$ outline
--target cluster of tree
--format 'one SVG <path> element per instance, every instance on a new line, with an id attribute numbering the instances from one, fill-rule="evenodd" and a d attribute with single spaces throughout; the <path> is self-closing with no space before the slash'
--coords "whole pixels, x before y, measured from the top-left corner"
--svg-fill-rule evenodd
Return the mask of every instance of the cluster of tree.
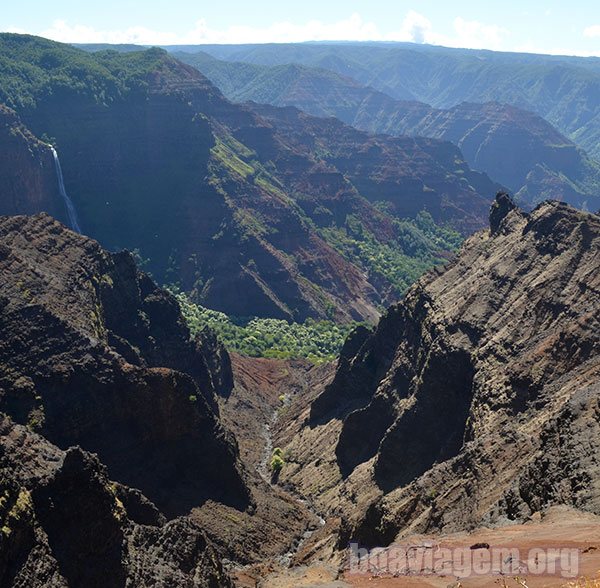
<path id="1" fill-rule="evenodd" d="M 335 359 L 348 334 L 360 323 L 340 324 L 330 321 L 309 319 L 303 323 L 289 323 L 283 320 L 267 318 L 242 318 L 230 317 L 223 313 L 193 303 L 185 293 L 176 293 L 179 304 L 193 336 L 207 326 L 213 329 L 219 338 L 229 350 L 248 356 L 286 359 L 291 358 L 305 358 L 316 363 Z"/>
<path id="2" fill-rule="evenodd" d="M 76 94 L 86 94 L 99 104 L 107 104 L 131 92 L 144 91 L 148 75 L 162 64 L 166 66 L 172 61 L 163 50 L 155 48 L 148 51 L 121 53 L 111 50 L 94 53 L 87 53 L 73 47 L 34 37 L 6 33 L 0 36 L 0 102 L 18 110 L 22 108 L 34 108 L 39 99 L 56 99 Z"/>
<path id="3" fill-rule="evenodd" d="M 351 215 L 347 217 L 345 226 L 341 227 L 334 226 L 320 229 L 321 235 L 336 249 L 349 260 L 360 265 L 369 273 L 382 275 L 394 286 L 399 296 L 427 270 L 446 261 L 449 253 L 456 251 L 462 241 L 460 234 L 453 230 L 436 224 L 428 211 L 422 211 L 413 219 L 395 219 L 396 237 L 386 242 L 380 241 L 362 225 L 359 219 Z"/>

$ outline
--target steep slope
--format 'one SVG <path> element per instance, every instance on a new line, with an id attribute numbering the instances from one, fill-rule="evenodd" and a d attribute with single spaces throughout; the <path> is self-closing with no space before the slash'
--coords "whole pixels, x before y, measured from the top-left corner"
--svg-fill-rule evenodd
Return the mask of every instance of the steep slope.
<path id="1" fill-rule="evenodd" d="M 600 165 L 543 119 L 529 112 L 513 107 L 496 103 L 477 104 L 464 103 L 448 110 L 433 110 L 410 129 L 404 129 L 409 134 L 423 135 L 448 140 L 458 145 L 472 167 L 486 171 L 513 191 L 519 200 L 528 204 L 536 204 L 548 198 L 560 200 L 579 208 L 594 211 L 600 207 Z"/>
<path id="2" fill-rule="evenodd" d="M 282 473 L 282 480 L 292 484 L 322 511 L 343 517 L 338 535 L 340 547 L 353 538 L 366 545 L 389 544 L 399 535 L 435 531 L 449 532 L 505 522 L 526 520 L 531 514 L 559 503 L 600 514 L 600 489 L 597 482 L 598 444 L 598 398 L 600 375 L 600 271 L 600 218 L 554 202 L 545 202 L 528 215 L 520 211 L 506 195 L 500 193 L 490 215 L 490 230 L 478 233 L 465 243 L 458 258 L 445 269 L 431 272 L 411 289 L 404 302 L 390 308 L 373 333 L 361 330 L 349 338 L 341 356 L 336 375 L 324 392 L 295 421 L 305 426 L 283 425 L 279 440 L 292 458 Z"/>
<path id="3" fill-rule="evenodd" d="M 66 187 L 78 210 L 83 231 L 110 249 L 126 248 L 137 251 L 158 281 L 178 283 L 202 304 L 238 316 L 258 315 L 293 320 L 329 316 L 340 320 L 375 319 L 381 306 L 397 299 L 418 270 L 400 270 L 398 279 L 369 264 L 370 255 L 354 258 L 320 228 L 346 233 L 347 218 L 358 217 L 376 237 L 377 256 L 387 247 L 409 261 L 416 257 L 399 243 L 395 214 L 373 206 L 371 194 L 363 194 L 364 185 L 375 191 L 380 178 L 375 174 L 362 179 L 359 160 L 353 181 L 318 149 L 297 148 L 297 142 L 247 108 L 230 104 L 206 78 L 157 49 L 131 53 L 103 52 L 92 54 L 67 46 L 27 36 L 4 35 L 0 36 L 0 99 L 18 111 L 28 129 L 55 142 L 61 159 Z M 428 209 L 434 220 L 467 231 L 482 224 L 486 198 L 497 187 L 487 178 L 470 172 L 458 152 L 444 143 L 432 142 L 427 152 L 415 142 L 399 143 L 380 138 L 383 165 L 401 213 L 414 216 Z M 428 241 L 418 267 L 428 267 L 448 254 L 449 245 L 436 236 Z M 376 153 L 367 134 L 354 134 L 357 153 Z M 334 145 L 337 138 L 331 134 L 326 140 Z M 420 162 L 413 172 L 410 161 Z M 461 178 L 467 174 L 474 184 Z"/>
<path id="4" fill-rule="evenodd" d="M 488 204 L 487 199 L 475 197 L 471 186 L 480 193 L 493 188 L 493 184 L 486 175 L 470 170 L 458 149 L 449 143 L 419 138 L 372 136 L 348 126 L 335 119 L 322 119 L 308 116 L 294 108 L 276 108 L 263 105 L 252 105 L 253 110 L 273 125 L 279 137 L 284 137 L 293 148 L 307 157 L 314 151 L 321 153 L 322 160 L 336 172 L 331 179 L 337 183 L 347 178 L 358 193 L 371 203 L 379 203 L 385 211 L 392 211 L 395 218 L 415 217 L 424 207 L 437 222 L 451 224 L 467 234 L 478 228 Z M 294 187 L 305 180 L 304 176 L 299 176 L 293 168 L 288 174 Z M 334 204 L 329 204 L 326 191 L 319 200 L 312 203 L 332 208 L 335 216 Z M 367 217 L 366 205 L 363 212 L 356 208 L 359 217 L 367 223 L 376 224 Z"/>
<path id="5" fill-rule="evenodd" d="M 61 220 L 66 220 L 66 212 L 58 190 L 58 183 L 50 147 L 34 137 L 21 122 L 15 112 L 8 108 L 0 105 L 0 215 L 31 214 L 44 211 Z"/>
<path id="6" fill-rule="evenodd" d="M 295 63 L 332 70 L 343 76 L 347 76 L 400 100 L 417 100 L 439 108 L 449 108 L 463 102 L 484 102 L 497 101 L 533 112 L 545 118 L 561 132 L 596 158 L 600 156 L 600 100 L 600 60 L 596 58 L 585 58 L 458 49 L 403 43 L 341 44 L 212 45 L 180 47 L 174 50 L 196 51 L 201 50 L 221 59 L 267 65 L 281 65 Z"/>
<path id="7" fill-rule="evenodd" d="M 212 553 L 239 564 L 255 563 L 282 556 L 316 518 L 296 500 L 270 485 L 246 454 L 247 437 L 242 435 L 242 457 L 229 426 L 246 420 L 235 416 L 239 406 L 231 358 L 212 333 L 204 329 L 192 340 L 175 298 L 137 270 L 130 253 L 108 254 L 96 242 L 72 232 L 46 214 L 33 216 L 0 217 L 0 460 L 0 484 L 10 493 L 0 500 L 1 525 L 14 525 L 14 497 L 44 492 L 44 504 L 31 510 L 25 539 L 15 532 L 16 545 L 0 537 L 0 573 L 16 574 L 31 550 L 48 552 L 48 567 L 77 566 L 73 572 L 96 582 L 98 567 L 114 568 L 115 582 L 121 577 L 139 578 L 132 586 L 173 577 L 174 585 L 186 585 L 196 573 L 199 580 L 221 568 L 212 564 Z M 22 571 L 27 579 L 45 573 L 30 562 Z M 48 513 L 48 500 L 61 503 Z M 132 522 L 161 529 L 137 529 Z M 72 587 L 89 584 L 67 578 Z M 104 505 L 93 518 L 96 501 Z M 109 526 L 104 544 L 103 525 Z M 38 490 L 49 483 L 54 489 Z M 37 538 L 29 542 L 30 530 Z M 97 527 L 100 539 L 93 539 Z"/>
<path id="8" fill-rule="evenodd" d="M 346 123 L 365 131 L 395 135 L 422 136 L 450 141 L 459 146 L 471 168 L 484 171 L 510 189 L 524 203 L 535 204 L 550 197 L 563 200 L 575 206 L 594 210 L 600 207 L 600 165 L 543 119 L 527 111 L 494 102 L 482 104 L 464 103 L 449 109 L 436 109 L 420 102 L 396 100 L 385 94 L 329 71 L 295 64 L 270 67 L 246 63 L 220 61 L 203 52 L 195 53 L 177 52 L 177 58 L 196 67 L 217 85 L 230 99 L 241 102 L 250 100 L 277 106 L 294 106 L 314 116 L 334 116 Z"/>
<path id="9" fill-rule="evenodd" d="M 244 509 L 251 499 L 240 470 L 235 443 L 223 430 L 216 414 L 216 394 L 229 392 L 217 389 L 215 383 L 228 380 L 219 374 L 228 368 L 206 360 L 217 352 L 198 340 L 191 343 L 176 301 L 159 288 L 146 276 L 138 273 L 130 254 L 107 254 L 95 242 L 72 233 L 46 215 L 0 218 L 0 390 L 0 409 L 21 424 L 27 424 L 63 449 L 76 444 L 96 453 L 108 467 L 111 478 L 140 489 L 169 516 L 183 514 L 211 498 Z"/>

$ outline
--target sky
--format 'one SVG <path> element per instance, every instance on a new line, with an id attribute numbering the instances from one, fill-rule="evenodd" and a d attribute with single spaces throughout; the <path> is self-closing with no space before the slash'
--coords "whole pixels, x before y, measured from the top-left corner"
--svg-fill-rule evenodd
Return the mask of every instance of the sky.
<path id="1" fill-rule="evenodd" d="M 78 0 L 28 1 L 4 3 L 0 15 L 0 30 L 36 34 L 62 42 L 133 43 L 148 45 L 231 43 L 292 42 L 330 40 L 385 41 L 404 41 L 458 47 L 588 56 L 600 56 L 600 2 L 592 0 L 504 0 L 500 2 L 496 0 L 417 0 L 303 0 L 292 2 L 265 0 L 231 0 L 223 1 L 173 0 L 166 2 L 119 0 Z"/>

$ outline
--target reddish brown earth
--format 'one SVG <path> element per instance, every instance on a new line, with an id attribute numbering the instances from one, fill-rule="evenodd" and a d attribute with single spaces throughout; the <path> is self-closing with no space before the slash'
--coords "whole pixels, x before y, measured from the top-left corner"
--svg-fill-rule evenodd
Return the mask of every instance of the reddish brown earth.
<path id="1" fill-rule="evenodd" d="M 492 550 L 502 548 L 517 549 L 520 554 L 527 554 L 534 549 L 552 550 L 569 549 L 578 550 L 577 565 L 564 567 L 566 574 L 537 575 L 522 573 L 513 575 L 494 573 L 480 575 L 454 576 L 442 573 L 399 575 L 388 574 L 377 566 L 378 560 L 373 559 L 371 569 L 362 573 L 348 573 L 343 558 L 331 562 L 319 561 L 297 566 L 291 569 L 283 569 L 272 566 L 263 566 L 260 586 L 264 588 L 292 588 L 298 586 L 330 588 L 365 588 L 369 587 L 396 588 L 404 587 L 425 588 L 480 588 L 492 586 L 511 588 L 568 588 L 585 578 L 590 579 L 600 578 L 600 518 L 570 508 L 552 508 L 541 517 L 539 512 L 528 523 L 494 528 L 480 528 L 467 533 L 459 533 L 448 535 L 417 535 L 403 538 L 402 545 L 431 546 L 433 553 L 441 547 L 450 549 L 455 548 L 471 551 L 470 547 L 478 543 L 488 544 Z M 235 578 L 238 588 L 253 588 L 255 577 L 249 574 L 240 573 Z M 385 557 L 385 549 L 376 557 Z M 556 569 L 561 570 L 557 561 Z"/>
<path id="2" fill-rule="evenodd" d="M 354 539 L 367 546 L 385 548 L 395 542 L 439 542 L 453 546 L 516 544 L 519 548 L 572 546 L 582 550 L 582 574 L 596 573 L 600 544 L 598 474 L 598 332 L 600 218 L 557 203 L 546 203 L 526 215 L 504 195 L 499 195 L 490 215 L 490 229 L 469 238 L 457 260 L 423 278 L 399 305 L 391 308 L 374 331 L 359 327 L 346 341 L 337 365 L 229 356 L 209 332 L 192 342 L 174 298 L 137 270 L 129 254 L 110 254 L 90 239 L 72 233 L 46 215 L 0 218 L 0 408 L 4 414 L 0 434 L 0 555 L 0 576 L 7 585 L 120 586 L 122 581 L 187 583 L 203 561 L 201 586 L 228 586 L 228 573 L 239 586 L 450 586 L 456 577 L 360 578 L 344 573 L 346 544 Z M 273 480 L 266 466 L 273 446 L 283 447 L 286 462 L 280 476 Z M 491 586 L 498 577 L 459 580 L 463 586 Z M 526 578 L 527 586 L 562 586 L 557 579 Z M 104 569 L 114 571 L 107 585 Z"/>
<path id="3" fill-rule="evenodd" d="M 294 555 L 294 571 L 271 570 L 264 585 L 318 585 L 335 581 L 345 546 L 354 539 L 367 546 L 383 546 L 420 536 L 461 546 L 467 542 L 518 542 L 525 547 L 563 541 L 584 549 L 598 541 L 599 496 L 597 482 L 599 352 L 597 314 L 599 286 L 600 224 L 598 217 L 555 203 L 544 204 L 527 216 L 503 196 L 499 196 L 490 218 L 491 229 L 469 239 L 457 260 L 446 269 L 429 274 L 409 292 L 405 301 L 389 311 L 373 333 L 358 331 L 346 342 L 334 377 L 296 399 L 274 428 L 276 443 L 285 448 L 287 459 L 278 484 L 311 503 L 327 522 L 303 542 Z M 585 554 L 583 573 L 589 573 L 598 562 L 592 549 Z M 413 580 L 411 585 L 450 585 L 446 579 Z M 403 579 L 387 579 L 389 584 L 402 586 Z M 567 505 L 571 510 L 554 510 L 556 505 Z M 532 580 L 532 585 L 544 585 L 545 580 Z M 346 583 L 369 582 L 345 578 Z M 490 579 L 472 585 L 488 585 Z"/>
<path id="4" fill-rule="evenodd" d="M 344 574 L 344 580 L 351 586 L 427 586 L 443 588 L 458 583 L 465 588 L 491 586 L 505 586 L 518 588 L 523 580 L 530 588 L 545 587 L 564 587 L 580 578 L 598 578 L 600 573 L 600 521 L 598 517 L 563 507 L 555 507 L 547 511 L 542 518 L 539 513 L 530 521 L 524 524 L 491 529 L 483 528 L 467 533 L 460 533 L 444 536 L 418 536 L 408 537 L 403 541 L 407 544 L 420 545 L 424 544 L 442 545 L 449 548 L 468 548 L 478 543 L 489 544 L 490 549 L 506 547 L 517 548 L 520 554 L 528 554 L 530 550 L 537 549 L 551 550 L 570 549 L 578 550 L 578 564 L 572 568 L 565 567 L 566 576 L 559 574 L 554 575 L 523 573 L 512 575 L 488 574 L 478 577 L 474 576 L 461 578 L 438 575 L 395 578 L 377 572 L 354 578 L 352 574 Z M 522 555 L 522 565 L 526 564 L 526 555 Z"/>
<path id="5" fill-rule="evenodd" d="M 440 109 L 415 100 L 399 100 L 353 79 L 330 70 L 290 63 L 285 65 L 271 66 L 217 60 L 203 52 L 176 53 L 177 58 L 196 67 L 224 91 L 227 97 L 237 102 L 254 101 L 280 107 L 293 106 L 312 116 L 334 117 L 358 129 L 372 133 L 383 133 L 394 136 L 427 137 L 449 141 L 458 146 L 472 169 L 484 171 L 508 188 L 527 204 L 535 204 L 547 198 L 560 199 L 574 206 L 597 210 L 600 206 L 598 187 L 600 180 L 600 165 L 583 150 L 561 133 L 541 116 L 513 105 L 489 101 L 496 99 L 493 94 L 466 103 L 462 95 L 451 108 Z M 509 84 L 508 92 L 514 90 L 515 84 Z M 334 61 L 329 67 L 337 69 Z"/>

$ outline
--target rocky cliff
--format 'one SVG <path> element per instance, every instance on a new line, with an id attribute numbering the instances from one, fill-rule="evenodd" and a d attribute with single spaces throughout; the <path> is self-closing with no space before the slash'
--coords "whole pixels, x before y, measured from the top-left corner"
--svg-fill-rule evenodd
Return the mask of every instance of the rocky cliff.
<path id="1" fill-rule="evenodd" d="M 0 419 L 0 580 L 1 586 L 70 588 L 81 587 L 112 587 L 159 585 L 171 585 L 185 587 L 226 588 L 232 585 L 208 539 L 200 527 L 188 518 L 178 518 L 167 523 L 154 505 L 137 491 L 110 481 L 105 468 L 95 456 L 75 447 L 65 452 L 24 426 L 16 424 L 3 414 Z"/>
<path id="2" fill-rule="evenodd" d="M 175 299 L 157 287 L 147 276 L 138 272 L 129 254 L 108 254 L 93 240 L 74 234 L 45 214 L 32 217 L 1 217 L 0 222 L 0 391 L 0 409 L 19 424 L 28 425 L 63 450 L 76 444 L 96 454 L 107 467 L 111 478 L 139 489 L 169 516 L 182 515 L 211 498 L 245 510 L 249 503 L 249 494 L 240 470 L 235 443 L 219 424 L 215 394 L 228 393 L 232 367 L 214 358 L 226 353 L 199 340 L 191 342 Z"/>
<path id="3" fill-rule="evenodd" d="M 205 53 L 176 52 L 178 58 L 198 68 L 233 100 L 242 102 L 250 100 L 277 106 L 294 106 L 313 116 L 333 116 L 359 129 L 373 133 L 387 133 L 395 136 L 428 137 L 452 142 L 459 147 L 471 168 L 483 171 L 508 188 L 525 204 L 534 205 L 547 198 L 559 199 L 581 208 L 596 210 L 600 207 L 600 165 L 583 150 L 540 116 L 516 106 L 486 101 L 463 102 L 446 110 L 413 100 L 400 100 L 334 71 L 297 64 L 271 66 L 218 60 Z"/>
<path id="4" fill-rule="evenodd" d="M 305 425 L 297 433 L 280 433 L 292 460 L 283 478 L 317 503 L 322 511 L 341 514 L 340 545 L 351 538 L 373 545 L 390 543 L 399 535 L 415 532 L 447 532 L 526 519 L 534 513 L 556 504 L 565 504 L 599 514 L 600 495 L 595 474 L 598 460 L 598 397 L 600 377 L 599 307 L 600 303 L 600 218 L 556 202 L 544 202 L 529 214 L 520 211 L 505 194 L 499 194 L 490 214 L 491 228 L 468 239 L 456 260 L 443 269 L 428 274 L 410 290 L 404 302 L 390 308 L 373 333 L 357 332 L 347 341 L 335 377 L 306 413 Z"/>
<path id="5" fill-rule="evenodd" d="M 44 211 L 61 220 L 66 220 L 66 212 L 58 190 L 58 184 L 51 151 L 48 145 L 36 138 L 22 123 L 14 111 L 0 104 L 0 215 L 33 214 Z"/>

